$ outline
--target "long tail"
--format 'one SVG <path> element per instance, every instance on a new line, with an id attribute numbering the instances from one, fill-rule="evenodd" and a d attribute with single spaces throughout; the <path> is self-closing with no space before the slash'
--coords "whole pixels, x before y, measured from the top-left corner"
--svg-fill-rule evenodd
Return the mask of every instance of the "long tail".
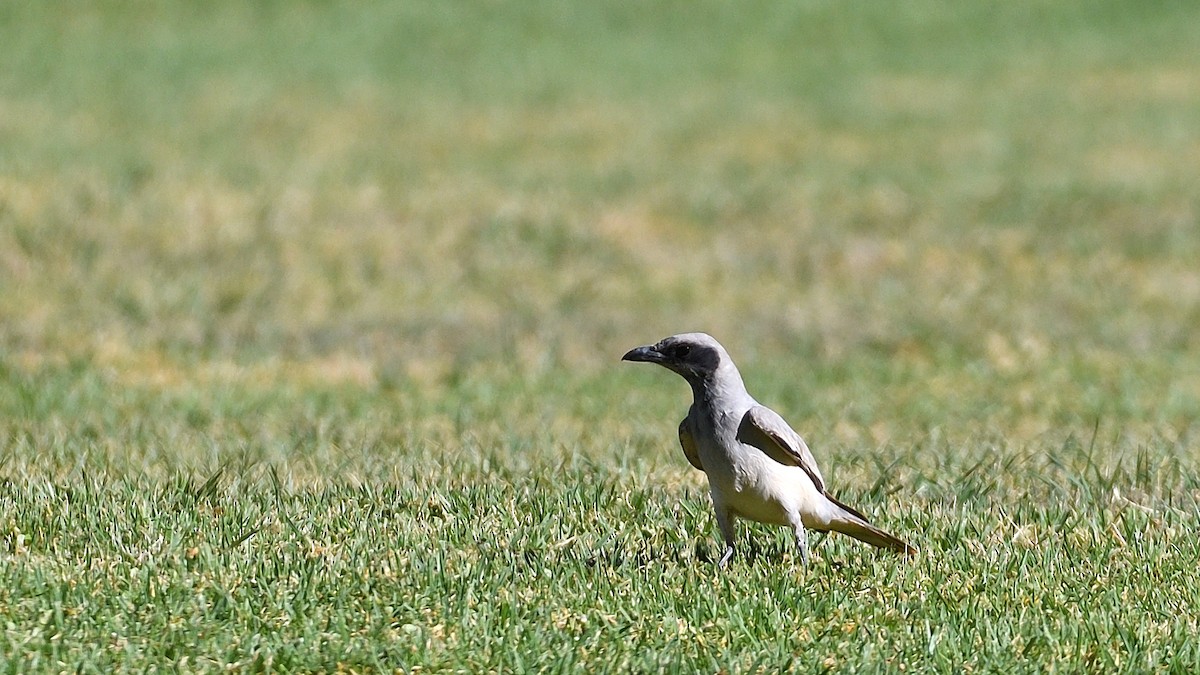
<path id="1" fill-rule="evenodd" d="M 826 494 L 828 499 L 843 510 L 841 517 L 835 519 L 830 522 L 830 529 L 850 536 L 854 538 L 877 547 L 891 550 L 907 555 L 913 555 L 917 553 L 917 549 L 900 539 L 870 524 L 863 514 Z"/>

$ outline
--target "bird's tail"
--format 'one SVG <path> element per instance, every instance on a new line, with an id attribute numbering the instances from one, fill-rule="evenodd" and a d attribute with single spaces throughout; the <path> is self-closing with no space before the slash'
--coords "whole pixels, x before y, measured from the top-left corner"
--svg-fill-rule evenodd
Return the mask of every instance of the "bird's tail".
<path id="1" fill-rule="evenodd" d="M 900 539 L 870 524 L 864 515 L 856 510 L 827 495 L 830 500 L 842 510 L 840 517 L 831 520 L 830 529 L 850 536 L 854 538 L 877 547 L 891 550 L 907 555 L 913 555 L 917 553 L 917 549 Z"/>

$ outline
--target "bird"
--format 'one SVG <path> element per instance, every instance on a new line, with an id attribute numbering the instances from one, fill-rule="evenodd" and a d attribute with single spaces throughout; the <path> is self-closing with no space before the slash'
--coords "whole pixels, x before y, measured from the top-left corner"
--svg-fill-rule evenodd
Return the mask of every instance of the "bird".
<path id="1" fill-rule="evenodd" d="M 871 524 L 861 512 L 837 500 L 828 490 L 827 484 L 807 444 L 778 413 L 758 403 L 746 390 L 741 374 L 723 346 L 706 333 L 684 333 L 667 337 L 654 344 L 634 348 L 623 355 L 622 361 L 655 363 L 682 376 L 692 388 L 693 403 L 678 428 L 679 443 L 688 462 L 707 476 L 715 516 L 726 547 L 717 565 L 723 569 L 734 555 L 737 518 L 792 528 L 802 565 L 809 565 L 807 531 L 836 531 L 872 545 L 907 555 L 914 555 L 918 549 Z"/>

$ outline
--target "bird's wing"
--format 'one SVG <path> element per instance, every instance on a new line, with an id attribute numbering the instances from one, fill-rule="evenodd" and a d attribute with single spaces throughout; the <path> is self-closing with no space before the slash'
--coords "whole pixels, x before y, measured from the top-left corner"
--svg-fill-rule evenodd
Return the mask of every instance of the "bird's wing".
<path id="1" fill-rule="evenodd" d="M 814 457 L 804 441 L 777 413 L 761 405 L 755 405 L 746 412 L 739 426 L 737 438 L 741 442 L 759 449 L 779 463 L 791 466 L 799 466 L 808 474 L 819 491 L 825 493 L 824 481 Z"/>
<path id="2" fill-rule="evenodd" d="M 699 470 L 704 470 L 700 459 L 694 438 L 688 427 L 688 421 L 686 417 L 680 424 L 678 430 L 679 441 L 682 449 L 687 459 L 692 466 Z"/>

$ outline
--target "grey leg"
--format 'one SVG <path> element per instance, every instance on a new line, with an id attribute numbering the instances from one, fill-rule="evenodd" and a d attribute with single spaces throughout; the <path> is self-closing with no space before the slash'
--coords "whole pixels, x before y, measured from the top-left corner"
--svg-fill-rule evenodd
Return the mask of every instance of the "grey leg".
<path id="1" fill-rule="evenodd" d="M 726 545 L 726 548 L 718 563 L 719 568 L 724 568 L 735 553 L 735 520 L 734 516 L 730 510 L 721 505 L 714 503 L 717 521 Z"/>
<path id="2" fill-rule="evenodd" d="M 735 553 L 735 550 L 732 544 L 728 544 L 718 563 L 718 568 L 724 568 Z"/>
<path id="3" fill-rule="evenodd" d="M 803 566 L 808 566 L 809 561 L 809 557 L 807 545 L 807 535 L 806 530 L 803 525 L 798 523 L 794 527 L 795 536 L 796 540 L 796 544 L 801 560 Z"/>

